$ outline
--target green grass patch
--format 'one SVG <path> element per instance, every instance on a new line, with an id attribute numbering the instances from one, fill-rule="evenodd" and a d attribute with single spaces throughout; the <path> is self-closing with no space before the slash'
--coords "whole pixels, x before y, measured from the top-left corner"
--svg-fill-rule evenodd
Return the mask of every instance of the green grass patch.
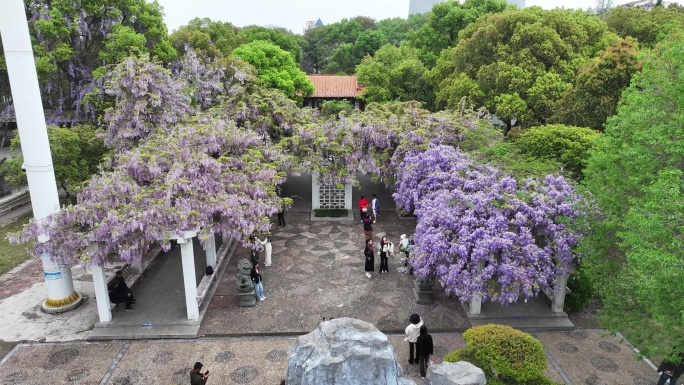
<path id="1" fill-rule="evenodd" d="M 17 232 L 22 229 L 25 224 L 27 224 L 32 217 L 32 213 L 28 213 L 21 216 L 11 223 L 3 227 L 0 227 L 0 274 L 6 273 L 29 258 L 29 255 L 27 251 L 27 244 L 10 244 L 6 238 L 8 234 Z"/>
<path id="2" fill-rule="evenodd" d="M 344 209 L 316 209 L 314 211 L 315 213 L 315 217 L 346 217 L 348 214 L 348 210 Z"/>

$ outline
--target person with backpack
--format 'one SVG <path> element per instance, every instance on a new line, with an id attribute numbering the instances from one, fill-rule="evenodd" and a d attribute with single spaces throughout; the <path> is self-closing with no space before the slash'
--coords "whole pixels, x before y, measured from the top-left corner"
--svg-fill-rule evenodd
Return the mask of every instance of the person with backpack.
<path id="1" fill-rule="evenodd" d="M 677 360 L 671 360 L 666 357 L 658 367 L 657 372 L 662 374 L 661 375 L 656 385 L 665 385 L 668 379 L 670 384 L 671 385 L 678 384 L 679 377 L 684 373 L 684 352 L 679 352 Z"/>

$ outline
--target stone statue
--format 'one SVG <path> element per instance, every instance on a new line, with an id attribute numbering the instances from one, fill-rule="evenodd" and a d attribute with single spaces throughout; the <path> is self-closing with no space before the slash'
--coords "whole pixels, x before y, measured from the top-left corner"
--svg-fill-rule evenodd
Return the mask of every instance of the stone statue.
<path id="1" fill-rule="evenodd" d="M 251 280 L 250 274 L 252 267 L 252 263 L 246 259 L 242 259 L 238 261 L 236 273 L 236 282 L 238 291 L 239 301 L 238 305 L 242 307 L 251 307 L 256 305 L 255 289 Z"/>

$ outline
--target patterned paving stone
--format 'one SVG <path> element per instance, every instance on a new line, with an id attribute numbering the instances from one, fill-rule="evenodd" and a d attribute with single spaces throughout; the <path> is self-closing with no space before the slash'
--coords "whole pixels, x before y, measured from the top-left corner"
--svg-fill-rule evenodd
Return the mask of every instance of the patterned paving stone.
<path id="1" fill-rule="evenodd" d="M 372 323 L 384 330 L 403 330 L 405 319 L 410 313 L 419 313 L 433 329 L 464 329 L 469 325 L 465 312 L 457 301 L 445 298 L 444 293 L 437 293 L 435 304 L 418 306 L 413 295 L 413 277 L 399 275 L 396 270 L 403 265 L 403 258 L 389 258 L 389 274 L 379 274 L 380 257 L 376 255 L 374 276 L 370 280 L 365 276 L 363 258 L 364 241 L 361 224 L 356 222 L 311 222 L 308 213 L 289 213 L 287 228 L 276 227 L 272 229 L 273 263 L 271 267 L 262 267 L 266 300 L 251 308 L 237 308 L 237 302 L 225 299 L 238 293 L 233 279 L 222 280 L 217 291 L 220 295 L 212 299 L 200 331 L 203 335 L 222 335 L 250 331 L 268 333 L 277 331 L 292 332 L 309 332 L 321 317 L 356 317 Z M 398 247 L 399 235 L 412 233 L 416 223 L 391 220 L 388 212 L 387 220 L 374 225 L 376 243 L 385 233 Z M 248 257 L 247 250 L 238 248 L 224 276 L 233 277 L 237 260 Z"/>

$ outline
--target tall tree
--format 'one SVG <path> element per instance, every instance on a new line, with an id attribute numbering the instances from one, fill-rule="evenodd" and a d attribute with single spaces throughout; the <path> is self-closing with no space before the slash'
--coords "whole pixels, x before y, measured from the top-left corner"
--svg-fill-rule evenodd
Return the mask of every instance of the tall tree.
<path id="1" fill-rule="evenodd" d="M 354 43 L 346 43 L 341 45 L 333 51 L 330 61 L 324 72 L 332 73 L 354 74 L 356 70 L 356 66 L 367 56 L 372 55 L 381 47 L 387 43 L 387 40 L 383 33 L 373 30 L 368 30 L 361 33 Z"/>
<path id="2" fill-rule="evenodd" d="M 383 19 L 377 22 L 378 31 L 382 33 L 386 36 L 389 43 L 398 46 L 404 41 L 407 40 L 410 32 L 418 30 L 428 22 L 428 14 L 423 14 L 420 13 L 409 15 L 408 19 L 400 18 Z"/>
<path id="3" fill-rule="evenodd" d="M 237 35 L 237 39 L 240 45 L 249 43 L 257 40 L 268 41 L 288 52 L 292 55 L 295 62 L 298 63 L 302 60 L 302 49 L 299 41 L 299 37 L 291 32 L 283 28 L 268 28 L 257 26 L 249 26 L 240 29 Z"/>
<path id="4" fill-rule="evenodd" d="M 186 25 L 181 27 L 172 33 L 169 38 L 173 45 L 180 55 L 184 55 L 186 46 L 211 58 L 217 58 L 221 56 L 228 56 L 239 45 L 237 37 L 237 28 L 230 23 L 226 22 L 214 21 L 208 18 L 195 18 Z"/>
<path id="5" fill-rule="evenodd" d="M 367 56 L 357 68 L 358 81 L 366 86 L 362 94 L 363 99 L 370 102 L 403 101 L 417 100 L 423 102 L 429 108 L 432 104 L 433 99 L 429 82 L 423 76 L 426 71 L 425 67 L 418 57 L 418 51 L 404 43 L 399 47 L 388 44 L 378 50 L 373 57 Z"/>
<path id="6" fill-rule="evenodd" d="M 604 136 L 597 140 L 585 171 L 586 185 L 600 210 L 593 218 L 592 231 L 583 243 L 584 255 L 603 302 L 602 319 L 611 330 L 619 330 L 646 354 L 665 354 L 684 337 L 684 296 L 682 229 L 684 225 L 684 207 L 681 203 L 684 165 L 684 132 L 681 128 L 684 121 L 684 100 L 681 90 L 684 85 L 684 38 L 680 32 L 675 34 L 647 54 L 642 71 L 634 76 L 629 87 L 623 92 L 617 114 L 608 121 Z"/>
<path id="7" fill-rule="evenodd" d="M 603 50 L 618 38 L 607 31 L 605 24 L 595 16 L 584 12 L 558 9 L 546 11 L 536 7 L 520 10 L 486 15 L 466 27 L 460 34 L 460 41 L 456 47 L 444 51 L 437 64 L 430 72 L 430 77 L 437 89 L 436 93 L 438 106 L 454 108 L 464 96 L 474 105 L 485 107 L 504 121 L 506 133 L 515 125 L 536 125 L 550 118 L 551 108 L 569 86 L 581 64 Z"/>
<path id="8" fill-rule="evenodd" d="M 277 46 L 269 42 L 257 40 L 240 46 L 233 51 L 233 55 L 249 63 L 256 68 L 260 83 L 267 87 L 281 90 L 289 97 L 294 100 L 299 100 L 303 96 L 309 96 L 313 94 L 314 90 L 313 84 L 307 79 L 305 74 L 301 71 L 291 55 Z"/>
<path id="9" fill-rule="evenodd" d="M 630 37 L 637 40 L 641 47 L 652 48 L 661 38 L 669 33 L 674 29 L 680 29 L 684 27 L 684 8 L 674 5 L 666 8 L 661 6 L 650 9 L 643 7 L 617 7 L 612 9 L 605 18 L 609 30 L 626 39 Z"/>
<path id="10" fill-rule="evenodd" d="M 457 1 L 441 2 L 432 7 L 432 11 L 428 16 L 428 22 L 418 30 L 410 34 L 410 39 L 413 46 L 419 49 L 424 64 L 429 68 L 434 66 L 442 50 L 456 46 L 459 39 L 459 32 L 485 14 L 503 12 L 508 6 L 507 0 L 466 0 L 462 3 Z"/>
<path id="11" fill-rule="evenodd" d="M 328 25 L 307 30 L 304 34 L 302 70 L 308 73 L 322 73 L 329 63 L 334 50 L 344 44 L 354 44 L 361 33 L 365 31 L 376 30 L 377 26 L 374 20 L 366 17 L 359 16 L 351 19 L 344 19 L 339 22 Z"/>
<path id="12" fill-rule="evenodd" d="M 573 82 L 575 84 L 567 90 L 563 96 L 556 104 L 553 120 L 565 124 L 591 128 L 602 131 L 605 121 L 615 113 L 621 94 L 629 85 L 632 76 L 640 70 L 641 62 L 638 57 L 637 47 L 634 42 L 627 40 L 621 40 L 611 45 L 597 58 L 591 61 L 581 69 Z"/>

